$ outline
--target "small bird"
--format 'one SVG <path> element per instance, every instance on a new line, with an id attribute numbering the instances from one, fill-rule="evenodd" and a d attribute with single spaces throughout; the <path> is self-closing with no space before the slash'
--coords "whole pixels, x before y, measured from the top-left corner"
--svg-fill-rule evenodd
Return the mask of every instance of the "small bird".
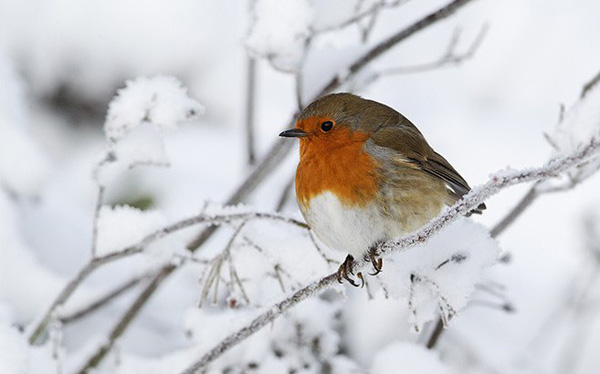
<path id="1" fill-rule="evenodd" d="M 296 172 L 295 187 L 299 207 L 308 224 L 320 240 L 332 248 L 349 253 L 338 271 L 338 281 L 345 279 L 354 286 L 359 286 L 350 276 L 355 257 L 370 259 L 376 274 L 380 272 L 383 264 L 377 253 L 377 245 L 418 229 L 438 214 L 444 205 L 452 205 L 470 190 L 469 185 L 449 163 L 446 159 L 434 151 L 417 128 L 403 115 L 386 105 L 348 93 L 336 93 L 321 97 L 306 107 L 301 113 L 294 128 L 282 132 L 279 136 L 300 138 L 300 160 Z M 472 212 L 480 213 L 486 206 L 482 204 Z M 364 285 L 363 274 L 357 273 L 359 277 Z"/>

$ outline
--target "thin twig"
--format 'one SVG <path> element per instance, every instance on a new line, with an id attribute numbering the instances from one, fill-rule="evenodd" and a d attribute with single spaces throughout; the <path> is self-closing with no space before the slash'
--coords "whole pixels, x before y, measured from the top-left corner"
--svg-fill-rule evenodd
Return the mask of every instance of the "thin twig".
<path id="1" fill-rule="evenodd" d="M 97 352 L 91 357 L 88 360 L 76 374 L 87 374 L 96 367 L 110 350 L 114 344 L 116 340 L 136 317 L 145 303 L 142 301 L 146 298 L 138 298 L 132 306 L 132 310 L 127 312 L 118 322 L 109 334 L 107 342 L 102 344 Z M 143 291 L 143 294 L 148 294 L 147 297 L 155 291 L 166 277 L 177 267 L 173 264 L 168 264 L 166 267 L 162 268 L 160 272 Z"/>
<path id="2" fill-rule="evenodd" d="M 309 236 L 311 240 L 312 243 L 319 254 L 328 265 L 331 264 L 335 264 L 338 262 L 333 259 L 327 256 L 324 251 L 319 245 L 312 231 L 309 231 Z"/>
<path id="3" fill-rule="evenodd" d="M 377 13 L 386 8 L 392 8 L 397 7 L 406 3 L 411 0 L 395 0 L 397 1 L 389 2 L 381 1 L 374 4 L 369 8 L 361 12 L 360 11 L 356 12 L 353 16 L 337 24 L 313 30 L 313 35 L 316 35 L 328 32 L 339 30 L 354 24 L 364 19 Z"/>
<path id="4" fill-rule="evenodd" d="M 289 280 L 295 284 L 295 288 L 293 285 L 291 289 L 295 289 L 301 287 L 302 285 L 298 280 L 294 279 L 290 273 L 283 268 L 279 262 L 275 261 L 271 255 L 257 244 L 247 237 L 244 236 L 243 239 L 246 245 L 253 249 L 254 249 L 272 263 L 273 263 L 275 278 L 279 281 L 277 282 L 283 283 L 283 279 L 281 278 L 281 274 L 285 275 Z"/>
<path id="5" fill-rule="evenodd" d="M 214 293 L 213 304 L 216 304 L 218 293 L 219 280 L 221 276 L 221 270 L 222 266 L 225 261 L 229 261 L 230 279 L 230 290 L 234 290 L 233 286 L 236 282 L 233 276 L 237 277 L 237 282 L 239 279 L 231 261 L 231 250 L 235 241 L 241 233 L 246 221 L 243 221 L 236 229 L 229 240 L 222 252 L 216 256 L 212 261 L 211 269 L 209 272 L 202 291 L 198 306 L 202 308 L 203 302 L 206 298 L 213 283 L 215 284 Z M 248 299 L 240 281 L 238 285 L 246 301 L 249 303 L 249 299 Z"/>
<path id="6" fill-rule="evenodd" d="M 592 89 L 599 83 L 600 83 L 600 70 L 592 79 L 583 86 L 580 96 L 580 99 L 583 99 L 589 92 Z"/>
<path id="7" fill-rule="evenodd" d="M 334 90 L 350 80 L 368 64 L 389 50 L 400 42 L 405 40 L 426 28 L 437 22 L 447 18 L 452 15 L 464 6 L 474 0 L 454 0 L 443 7 L 389 37 L 377 45 L 349 66 L 345 75 L 338 75 L 331 79 L 321 90 L 317 96 L 321 96 Z"/>
<path id="8" fill-rule="evenodd" d="M 281 212 L 287 203 L 290 199 L 292 195 L 292 191 L 294 187 L 295 179 L 295 172 L 289 179 L 282 190 L 280 197 L 278 200 L 275 210 L 277 212 Z"/>
<path id="9" fill-rule="evenodd" d="M 537 198 L 539 194 L 536 189 L 539 184 L 535 183 L 529 190 L 513 208 L 505 215 L 503 219 L 496 224 L 490 231 L 490 235 L 494 238 L 498 236 L 520 216 Z"/>
<path id="10" fill-rule="evenodd" d="M 518 184 L 552 178 L 583 162 L 600 149 L 600 140 L 594 137 L 590 142 L 572 154 L 553 160 L 541 167 L 514 171 L 506 171 L 493 175 L 489 181 L 481 186 L 472 190 L 456 203 L 420 229 L 397 240 L 389 241 L 379 246 L 379 251 L 384 254 L 399 253 L 404 251 L 413 246 L 423 243 L 444 228 L 505 188 Z M 276 304 L 254 319 L 246 326 L 228 336 L 181 373 L 186 374 L 192 374 L 205 367 L 233 347 L 274 320 L 288 309 L 307 298 L 312 296 L 329 287 L 337 280 L 337 273 L 333 273 L 301 289 L 282 301 Z M 368 261 L 355 262 L 356 268 L 360 269 L 367 265 Z"/>
<path id="11" fill-rule="evenodd" d="M 456 48 L 460 32 L 455 32 L 449 43 L 446 51 L 441 57 L 434 61 L 411 66 L 397 67 L 383 70 L 378 73 L 376 73 L 372 80 L 376 79 L 382 76 L 390 75 L 403 74 L 420 73 L 441 68 L 445 66 L 458 65 L 467 60 L 472 58 L 481 46 L 489 28 L 488 24 L 484 24 L 475 39 L 466 51 L 462 53 L 457 53 Z"/>
<path id="12" fill-rule="evenodd" d="M 67 283 L 44 314 L 37 325 L 33 328 L 29 338 L 29 343 L 33 344 L 37 343 L 57 308 L 65 303 L 72 294 L 85 279 L 101 266 L 115 261 L 141 253 L 149 244 L 161 239 L 170 234 L 198 224 L 208 224 L 215 225 L 233 222 L 241 220 L 260 219 L 275 220 L 296 226 L 308 230 L 308 226 L 304 223 L 291 218 L 276 214 L 266 213 L 239 213 L 237 214 L 209 215 L 202 214 L 173 223 L 151 233 L 143 238 L 135 244 L 116 252 L 112 252 L 103 256 L 96 257 L 83 267 L 73 279 Z"/>
<path id="13" fill-rule="evenodd" d="M 97 252 L 98 230 L 98 226 L 100 211 L 102 206 L 104 202 L 105 188 L 102 184 L 98 183 L 97 196 L 93 217 L 92 228 L 91 256 L 92 258 L 96 257 Z"/>
<path id="14" fill-rule="evenodd" d="M 135 277 L 116 287 L 87 305 L 74 312 L 73 312 L 68 315 L 58 317 L 63 325 L 72 323 L 94 312 L 137 285 L 142 281 L 149 278 L 154 272 L 142 274 L 143 275 Z"/>
<path id="15" fill-rule="evenodd" d="M 254 165 L 256 161 L 255 142 L 255 118 L 256 96 L 256 76 L 257 72 L 256 63 L 256 59 L 248 54 L 247 58 L 246 85 L 246 96 L 245 119 L 246 141 L 247 162 L 250 166 Z"/>

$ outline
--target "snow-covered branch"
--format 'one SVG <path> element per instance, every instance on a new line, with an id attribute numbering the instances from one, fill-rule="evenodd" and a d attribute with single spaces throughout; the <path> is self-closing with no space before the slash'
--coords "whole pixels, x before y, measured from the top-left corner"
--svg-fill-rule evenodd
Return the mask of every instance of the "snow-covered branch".
<path id="1" fill-rule="evenodd" d="M 120 250 L 107 253 L 107 254 L 93 258 L 82 268 L 72 280 L 68 282 L 58 295 L 33 329 L 29 337 L 30 344 L 34 344 L 38 342 L 57 309 L 66 302 L 83 281 L 102 266 L 140 253 L 151 244 L 171 234 L 196 225 L 202 224 L 219 225 L 226 224 L 238 221 L 261 220 L 267 220 L 278 221 L 305 229 L 309 227 L 304 223 L 295 219 L 277 214 L 256 212 L 248 212 L 246 213 L 218 214 L 211 215 L 201 214 L 187 218 L 165 226 L 148 234 L 136 243 Z"/>
<path id="2" fill-rule="evenodd" d="M 489 198 L 504 189 L 513 185 L 557 177 L 573 168 L 583 164 L 588 161 L 591 156 L 596 154 L 600 146 L 600 138 L 597 136 L 592 138 L 589 142 L 573 153 L 553 160 L 541 167 L 519 170 L 505 170 L 493 174 L 488 182 L 481 186 L 475 188 L 462 199 L 452 206 L 444 211 L 436 218 L 420 229 L 397 240 L 392 240 L 379 246 L 380 251 L 387 255 L 400 252 L 427 241 L 441 230 Z M 337 273 L 332 273 L 297 291 L 287 298 L 271 307 L 254 319 L 247 325 L 227 337 L 205 354 L 197 361 L 184 370 L 183 374 L 192 374 L 205 367 L 219 357 L 225 352 L 277 318 L 291 307 L 331 286 L 337 279 Z M 366 259 L 355 264 L 357 269 L 361 269 L 369 263 Z"/>

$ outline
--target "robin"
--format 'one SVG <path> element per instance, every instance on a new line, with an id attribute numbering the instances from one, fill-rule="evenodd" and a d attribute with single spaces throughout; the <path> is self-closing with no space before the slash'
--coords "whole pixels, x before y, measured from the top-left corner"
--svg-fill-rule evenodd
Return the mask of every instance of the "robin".
<path id="1" fill-rule="evenodd" d="M 282 132 L 279 136 L 300 138 L 300 160 L 296 171 L 295 187 L 299 207 L 306 221 L 321 241 L 336 250 L 345 251 L 348 255 L 338 271 L 338 281 L 345 279 L 354 286 L 359 286 L 350 276 L 355 257 L 370 259 L 376 274 L 382 270 L 382 260 L 378 258 L 377 245 L 418 229 L 438 214 L 444 205 L 452 205 L 471 189 L 467 183 L 444 157 L 434 151 L 417 128 L 403 115 L 386 105 L 348 93 L 336 93 L 319 98 L 302 111 L 293 129 Z M 482 204 L 473 211 L 479 214 L 486 206 Z M 357 273 L 358 278 L 364 283 L 363 274 Z"/>

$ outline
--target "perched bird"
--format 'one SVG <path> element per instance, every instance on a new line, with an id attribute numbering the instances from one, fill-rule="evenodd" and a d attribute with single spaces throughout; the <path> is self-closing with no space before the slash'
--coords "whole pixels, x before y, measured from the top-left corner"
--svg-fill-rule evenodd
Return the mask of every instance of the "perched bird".
<path id="1" fill-rule="evenodd" d="M 336 93 L 319 98 L 302 111 L 293 129 L 282 132 L 279 136 L 300 138 L 300 160 L 297 168 L 295 184 L 299 207 L 306 221 L 319 239 L 332 248 L 349 254 L 338 270 L 338 281 L 345 279 L 354 286 L 358 285 L 350 276 L 354 259 L 363 256 L 370 258 L 376 274 L 381 271 L 382 263 L 376 249 L 379 243 L 396 238 L 418 229 L 438 214 L 443 206 L 453 204 L 471 189 L 469 185 L 443 157 L 434 151 L 417 128 L 404 116 L 386 105 L 348 93 Z M 482 204 L 472 212 L 480 213 L 486 206 Z M 362 274 L 358 273 L 358 277 L 364 282 Z"/>

